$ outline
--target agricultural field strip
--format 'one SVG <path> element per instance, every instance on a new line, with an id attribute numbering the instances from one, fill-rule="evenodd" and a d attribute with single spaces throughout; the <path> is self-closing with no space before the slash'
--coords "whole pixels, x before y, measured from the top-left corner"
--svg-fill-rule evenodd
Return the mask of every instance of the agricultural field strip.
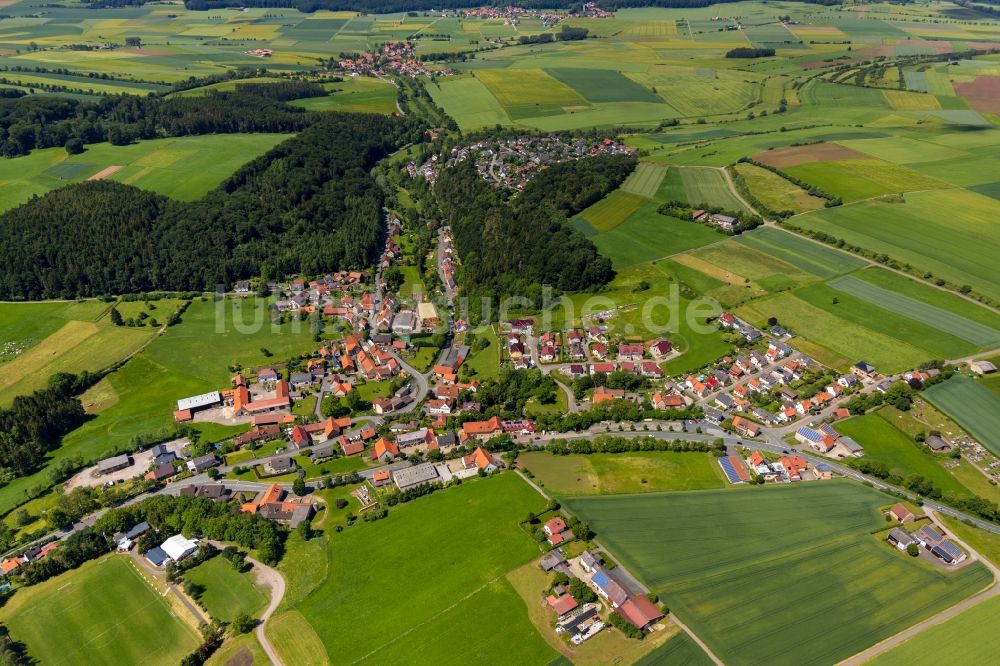
<path id="1" fill-rule="evenodd" d="M 619 189 L 649 199 L 655 196 L 666 173 L 668 168 L 664 166 L 642 162 L 625 181 Z"/>
<path id="2" fill-rule="evenodd" d="M 916 320 L 983 348 L 991 347 L 1000 344 L 1000 330 L 979 323 L 937 307 L 874 285 L 851 275 L 846 275 L 830 280 L 827 284 L 834 289 L 854 296 L 897 314 Z"/>
<path id="3" fill-rule="evenodd" d="M 996 454 L 1000 456 L 1000 398 L 976 381 L 966 377 L 956 377 L 946 382 L 933 386 L 925 392 L 927 399 L 984 445 Z"/>

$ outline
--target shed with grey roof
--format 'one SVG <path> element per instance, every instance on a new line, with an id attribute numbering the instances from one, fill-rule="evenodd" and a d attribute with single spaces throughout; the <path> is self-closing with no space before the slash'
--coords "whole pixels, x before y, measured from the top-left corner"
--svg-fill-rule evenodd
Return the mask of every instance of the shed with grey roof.
<path id="1" fill-rule="evenodd" d="M 439 476 L 435 466 L 431 463 L 423 463 L 415 466 L 393 471 L 393 479 L 397 487 L 402 491 L 438 480 Z"/>

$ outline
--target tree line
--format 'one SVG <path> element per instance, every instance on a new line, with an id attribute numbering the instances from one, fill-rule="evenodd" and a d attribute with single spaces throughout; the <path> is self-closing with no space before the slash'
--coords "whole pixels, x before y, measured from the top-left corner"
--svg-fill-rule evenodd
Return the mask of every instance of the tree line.
<path id="1" fill-rule="evenodd" d="M 0 485 L 5 485 L 15 478 L 33 473 L 42 466 L 46 454 L 59 446 L 63 436 L 83 424 L 86 417 L 81 401 L 77 397 L 98 378 L 85 372 L 79 376 L 67 373 L 58 373 L 50 378 L 48 386 L 31 394 L 15 397 L 10 407 L 0 410 Z"/>
<path id="2" fill-rule="evenodd" d="M 255 276 L 272 279 L 291 274 L 316 274 L 371 265 L 379 253 L 384 231 L 381 190 L 369 173 L 374 164 L 397 146 L 417 138 L 422 127 L 414 121 L 367 114 L 322 114 L 311 126 L 246 165 L 200 201 L 181 202 L 112 181 L 89 181 L 64 187 L 32 200 L 0 216 L 0 297 L 14 299 L 64 298 L 161 290 L 201 291 Z"/>
<path id="3" fill-rule="evenodd" d="M 116 145 L 126 145 L 136 140 L 215 133 L 264 132 L 299 132 L 315 121 L 316 114 L 286 104 L 264 92 L 265 86 L 246 89 L 243 93 L 215 92 L 200 96 L 172 97 L 124 95 L 89 101 L 58 97 L 34 96 L 15 98 L 0 97 L 0 157 L 13 157 L 25 155 L 38 148 L 64 147 L 71 141 L 88 144 L 106 141 Z M 286 83 L 273 84 L 285 89 Z"/>
<path id="4" fill-rule="evenodd" d="M 435 190 L 444 217 L 453 228 L 456 247 L 461 261 L 459 280 L 467 296 L 494 299 L 509 295 L 525 296 L 536 305 L 541 304 L 543 284 L 559 292 L 582 291 L 607 284 L 615 275 L 609 259 L 599 254 L 592 242 L 567 222 L 567 214 L 589 201 L 599 199 L 619 184 L 635 165 L 621 159 L 600 157 L 555 165 L 531 182 L 519 196 L 512 198 L 483 180 L 470 161 L 441 171 Z"/>

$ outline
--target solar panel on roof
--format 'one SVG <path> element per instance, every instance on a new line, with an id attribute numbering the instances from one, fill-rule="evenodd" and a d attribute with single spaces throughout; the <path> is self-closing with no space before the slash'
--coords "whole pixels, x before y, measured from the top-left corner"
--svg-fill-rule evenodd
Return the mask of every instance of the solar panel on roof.
<path id="1" fill-rule="evenodd" d="M 742 479 L 733 465 L 733 463 L 727 458 L 720 458 L 719 463 L 722 468 L 730 483 L 735 484 L 743 483 Z"/>

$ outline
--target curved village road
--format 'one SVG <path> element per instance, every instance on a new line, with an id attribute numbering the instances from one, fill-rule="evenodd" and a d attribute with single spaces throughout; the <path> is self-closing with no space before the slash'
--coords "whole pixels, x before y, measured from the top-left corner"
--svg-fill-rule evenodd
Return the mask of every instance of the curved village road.
<path id="1" fill-rule="evenodd" d="M 266 635 L 265 630 L 265 624 L 277 609 L 284 597 L 286 589 L 286 584 L 284 578 L 277 570 L 249 557 L 246 558 L 253 564 L 253 571 L 258 584 L 270 588 L 271 592 L 271 601 L 260 617 L 260 621 L 255 631 L 258 641 L 272 663 L 276 666 L 284 666 L 282 661 Z"/>
<path id="2" fill-rule="evenodd" d="M 407 413 L 417 408 L 429 392 L 428 377 L 402 359 L 395 351 L 390 350 L 389 355 L 397 361 L 400 365 L 417 384 L 417 393 L 413 397 L 413 401 L 401 409 L 395 411 L 394 414 Z"/>
<path id="3" fill-rule="evenodd" d="M 286 589 L 286 584 L 283 576 L 275 569 L 247 555 L 244 559 L 252 565 L 252 571 L 258 585 L 269 589 L 271 597 L 269 604 L 260 616 L 255 632 L 258 641 L 274 666 L 284 666 L 276 651 L 270 643 L 265 633 L 265 624 L 277 609 L 284 597 Z M 224 543 L 210 539 L 208 543 L 221 550 L 226 547 Z"/>

